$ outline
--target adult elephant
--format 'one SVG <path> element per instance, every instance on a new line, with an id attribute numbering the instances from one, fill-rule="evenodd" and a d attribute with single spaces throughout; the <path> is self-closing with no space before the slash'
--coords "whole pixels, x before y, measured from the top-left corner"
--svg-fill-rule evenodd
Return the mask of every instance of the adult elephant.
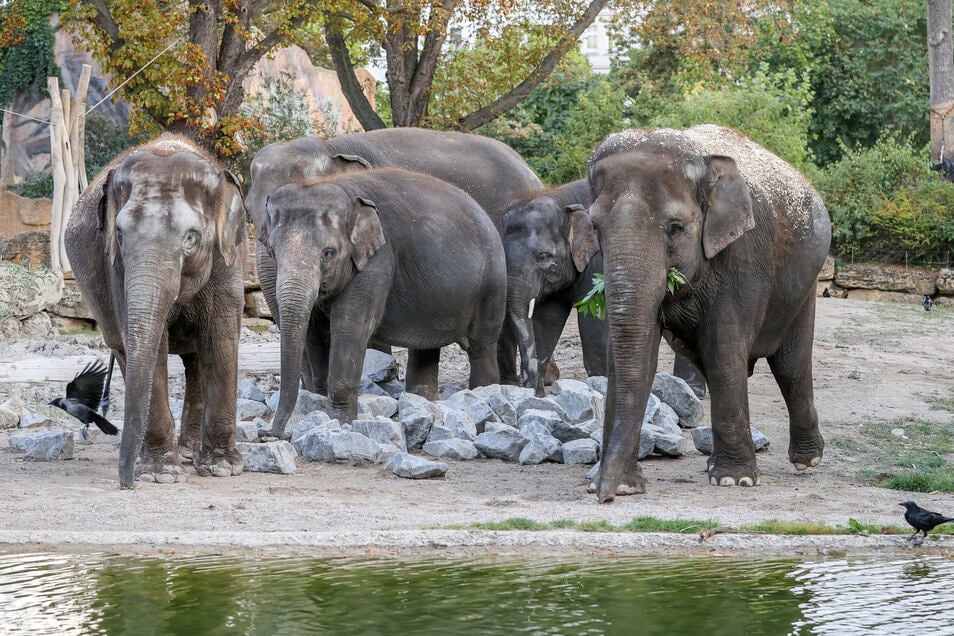
<path id="1" fill-rule="evenodd" d="M 574 303 L 584 297 L 592 287 L 593 275 L 604 270 L 597 237 L 586 211 L 592 201 L 587 180 L 582 179 L 559 187 L 536 193 L 509 206 L 504 216 L 503 244 L 507 263 L 507 321 L 514 326 L 520 351 L 522 384 L 543 395 L 547 367 Z M 603 320 L 587 315 L 577 314 L 585 368 L 588 375 L 606 375 L 606 351 L 607 327 Z"/>
<path id="2" fill-rule="evenodd" d="M 296 180 L 376 167 L 395 167 L 428 174 L 459 187 L 472 197 L 487 213 L 500 233 L 503 229 L 502 216 L 507 205 L 528 192 L 541 189 L 542 183 L 518 153 L 502 142 L 481 135 L 401 127 L 343 135 L 327 140 L 311 137 L 270 144 L 256 153 L 251 165 L 251 183 L 246 200 L 249 213 L 257 231 L 261 231 L 265 223 L 265 203 L 269 195 L 281 186 Z M 281 313 L 275 298 L 275 262 L 260 245 L 256 252 L 257 271 L 266 301 L 277 322 L 281 325 Z M 517 382 L 514 334 L 509 329 L 501 335 L 499 364 L 502 382 Z M 306 388 L 314 389 L 317 385 L 306 369 L 304 379 Z"/>
<path id="3" fill-rule="evenodd" d="M 436 400 L 440 347 L 456 342 L 469 354 L 471 387 L 498 383 L 496 347 L 506 304 L 506 266 L 499 235 L 483 210 L 461 189 L 428 175 L 397 169 L 383 168 L 322 179 L 311 179 L 282 186 L 268 197 L 265 222 L 258 239 L 276 263 L 276 291 L 281 320 L 281 381 L 279 402 L 272 424 L 273 435 L 281 436 L 296 403 L 306 329 L 318 348 L 312 365 L 319 392 L 329 395 L 329 415 L 347 423 L 355 419 L 363 359 L 369 343 L 408 347 L 407 390 Z"/>
<path id="4" fill-rule="evenodd" d="M 747 381 L 758 358 L 766 357 L 787 406 L 790 424 L 789 459 L 799 471 L 819 463 L 825 445 L 819 431 L 812 386 L 812 355 L 816 278 L 830 245 L 830 219 L 820 196 L 797 170 L 734 130 L 705 124 L 683 131 L 668 129 L 617 132 L 603 141 L 590 160 L 589 176 L 595 199 L 590 211 L 604 255 L 606 299 L 610 329 L 610 374 L 600 473 L 590 487 L 604 503 L 621 494 L 645 492 L 645 481 L 635 460 L 643 414 L 653 381 L 661 336 L 698 366 L 706 378 L 710 393 L 714 447 L 707 464 L 711 484 L 753 486 L 760 481 L 750 430 Z M 671 294 L 666 288 L 669 268 L 677 268 L 688 281 Z"/>
<path id="5" fill-rule="evenodd" d="M 227 476 L 241 473 L 244 463 L 235 445 L 235 422 L 238 339 L 244 302 L 243 266 L 246 252 L 245 209 L 238 181 L 189 140 L 165 135 L 118 157 L 89 185 L 76 206 L 66 229 L 65 245 L 80 292 L 89 305 L 106 342 L 120 363 L 126 384 L 124 421 L 119 454 L 120 487 L 133 488 L 135 479 L 163 482 L 177 481 L 181 475 L 180 456 L 168 399 L 167 357 L 171 352 L 181 355 L 186 371 L 186 388 L 179 444 L 189 452 L 199 475 Z"/>

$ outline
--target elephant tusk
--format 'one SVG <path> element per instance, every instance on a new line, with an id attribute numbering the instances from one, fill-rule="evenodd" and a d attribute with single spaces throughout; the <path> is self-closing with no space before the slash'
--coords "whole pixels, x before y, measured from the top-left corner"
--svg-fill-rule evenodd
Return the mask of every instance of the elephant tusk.
<path id="1" fill-rule="evenodd" d="M 531 299 L 529 303 L 528 314 L 527 318 L 532 320 L 535 307 L 535 303 L 536 299 L 535 297 Z"/>

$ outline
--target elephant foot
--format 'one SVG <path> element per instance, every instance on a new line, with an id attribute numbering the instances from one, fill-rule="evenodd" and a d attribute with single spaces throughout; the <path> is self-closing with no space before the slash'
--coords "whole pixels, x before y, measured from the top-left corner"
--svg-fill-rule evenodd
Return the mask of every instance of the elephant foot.
<path id="1" fill-rule="evenodd" d="M 637 465 L 632 467 L 632 469 L 627 471 L 616 486 L 614 490 L 608 487 L 604 490 L 613 492 L 605 492 L 601 489 L 600 476 L 590 482 L 587 487 L 587 493 L 596 493 L 601 503 L 605 503 L 612 502 L 616 496 L 627 496 L 639 494 L 644 494 L 646 491 L 646 481 L 642 474 L 641 468 Z"/>
<path id="2" fill-rule="evenodd" d="M 711 456 L 708 461 L 707 471 L 709 475 L 709 480 L 711 485 L 722 486 L 733 486 L 750 487 L 760 485 L 760 474 L 753 460 L 751 466 L 733 467 L 723 460 L 722 462 Z"/>
<path id="3" fill-rule="evenodd" d="M 193 441 L 182 438 L 179 439 L 178 446 L 178 451 L 183 464 L 192 464 L 195 451 L 199 446 L 198 441 Z"/>
<path id="4" fill-rule="evenodd" d="M 824 441 L 821 435 L 816 431 L 814 434 L 803 441 L 792 439 L 790 443 L 789 452 L 789 458 L 796 470 L 803 471 L 810 467 L 813 467 L 819 464 L 823 455 Z"/>
<path id="5" fill-rule="evenodd" d="M 136 479 L 141 482 L 164 484 L 177 483 L 186 481 L 186 475 L 182 467 L 178 462 L 162 461 L 156 462 L 145 462 L 137 464 L 136 469 Z"/>
<path id="6" fill-rule="evenodd" d="M 201 476 L 226 477 L 240 475 L 244 469 L 244 462 L 238 450 L 234 447 L 224 452 L 218 450 L 208 451 L 204 449 L 199 452 L 197 456 L 193 454 L 193 464 L 197 472 Z"/>

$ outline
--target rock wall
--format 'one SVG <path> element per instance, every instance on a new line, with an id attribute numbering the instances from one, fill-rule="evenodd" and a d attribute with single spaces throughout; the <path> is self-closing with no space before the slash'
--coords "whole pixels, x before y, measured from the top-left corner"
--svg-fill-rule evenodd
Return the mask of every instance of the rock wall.
<path id="1" fill-rule="evenodd" d="M 829 256 L 819 275 L 818 296 L 826 294 L 832 297 L 860 300 L 872 300 L 922 304 L 926 296 L 931 298 L 936 306 L 954 306 L 954 270 L 947 268 L 935 271 L 924 268 L 868 263 L 836 264 L 834 258 Z"/>

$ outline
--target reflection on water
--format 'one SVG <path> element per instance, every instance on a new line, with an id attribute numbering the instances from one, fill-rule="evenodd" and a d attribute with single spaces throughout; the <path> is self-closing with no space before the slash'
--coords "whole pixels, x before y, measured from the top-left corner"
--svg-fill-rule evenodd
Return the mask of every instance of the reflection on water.
<path id="1" fill-rule="evenodd" d="M 28 554 L 0 556 L 0 633 L 59 634 L 398 634 L 685 634 L 728 635 L 920 633 L 954 633 L 954 596 L 954 562 L 945 557 L 927 556 L 903 560 L 867 559 L 814 561 L 742 559 L 708 557 L 520 558 L 374 560 L 210 557 L 192 558 L 123 557 L 108 555 Z"/>

